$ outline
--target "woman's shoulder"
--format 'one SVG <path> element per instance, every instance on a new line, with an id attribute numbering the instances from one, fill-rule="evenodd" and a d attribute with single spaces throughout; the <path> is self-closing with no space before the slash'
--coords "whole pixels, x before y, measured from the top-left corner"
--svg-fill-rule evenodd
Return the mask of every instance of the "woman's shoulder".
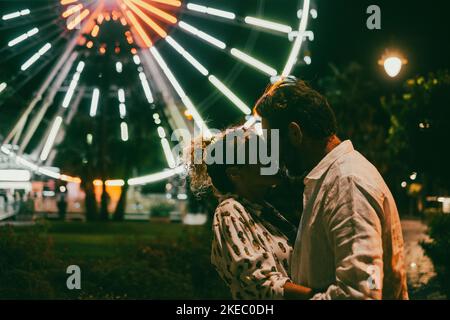
<path id="1" fill-rule="evenodd" d="M 230 197 L 220 202 L 220 203 L 216 209 L 215 214 L 216 216 L 223 217 L 230 216 L 247 218 L 248 214 L 248 213 L 245 208 L 239 201 L 234 198 Z"/>

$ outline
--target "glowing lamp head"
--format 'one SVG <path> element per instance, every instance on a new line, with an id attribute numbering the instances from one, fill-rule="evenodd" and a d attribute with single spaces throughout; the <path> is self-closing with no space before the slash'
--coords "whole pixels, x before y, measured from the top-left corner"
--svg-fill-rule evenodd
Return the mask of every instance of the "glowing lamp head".
<path id="1" fill-rule="evenodd" d="M 385 60 L 383 64 L 385 70 L 388 75 L 389 76 L 393 78 L 397 76 L 400 72 L 403 64 L 401 59 L 397 57 L 390 57 L 386 59 Z"/>
<path id="2" fill-rule="evenodd" d="M 398 76 L 402 69 L 403 65 L 407 64 L 407 60 L 403 58 L 401 54 L 386 51 L 382 58 L 378 61 L 379 65 L 383 66 L 383 67 L 385 71 L 389 77 L 394 78 Z"/>

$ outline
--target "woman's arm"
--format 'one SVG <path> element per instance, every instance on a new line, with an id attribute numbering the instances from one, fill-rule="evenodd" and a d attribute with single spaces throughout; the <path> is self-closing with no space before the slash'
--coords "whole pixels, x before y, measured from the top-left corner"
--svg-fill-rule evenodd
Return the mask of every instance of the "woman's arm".
<path id="1" fill-rule="evenodd" d="M 246 299 L 283 299 L 283 287 L 289 279 L 277 270 L 277 266 L 272 253 L 267 251 L 254 234 L 255 230 L 250 230 L 251 227 L 243 219 L 248 219 L 243 207 L 235 208 L 236 201 L 230 205 L 226 205 L 219 207 L 216 211 L 214 219 L 214 234 L 212 246 L 212 261 L 222 278 L 230 285 L 233 278 L 234 285 L 230 287 L 234 297 Z M 235 287 L 237 284 L 240 288 Z"/>

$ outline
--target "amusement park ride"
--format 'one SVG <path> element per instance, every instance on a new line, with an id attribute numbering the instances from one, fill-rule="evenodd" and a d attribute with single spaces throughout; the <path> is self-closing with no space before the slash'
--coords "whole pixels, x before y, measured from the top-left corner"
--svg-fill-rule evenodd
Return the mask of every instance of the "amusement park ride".
<path id="1" fill-rule="evenodd" d="M 129 140 L 129 127 L 133 126 L 127 115 L 128 101 L 134 101 L 126 82 L 136 81 L 143 99 L 154 110 L 152 122 L 156 125 L 167 164 L 166 170 L 132 178 L 117 177 L 109 184 L 141 185 L 163 180 L 181 173 L 184 168 L 177 165 L 170 143 L 171 129 L 199 130 L 205 137 L 210 134 L 209 122 L 220 123 L 229 112 L 241 113 L 250 124 L 259 121 L 252 116 L 252 101 L 241 87 L 254 83 L 263 84 L 291 74 L 296 66 L 311 63 L 311 57 L 303 51 L 308 42 L 314 40 L 314 33 L 308 28 L 317 15 L 316 6 L 309 0 L 254 0 L 248 1 L 160 0 L 46 0 L 42 1 L 11 1 L 1 8 L 0 31 L 2 35 L 0 87 L 0 108 L 8 108 L 8 99 L 21 92 L 24 104 L 14 123 L 3 126 L 7 132 L 0 132 L 2 163 L 0 169 L 0 183 L 5 182 L 7 170 L 26 170 L 35 175 L 62 181 L 80 183 L 80 177 L 66 174 L 65 167 L 53 168 L 58 145 L 64 140 L 67 128 L 82 110 L 79 106 L 83 100 L 89 100 L 89 114 L 93 122 L 102 110 L 106 95 L 117 100 L 121 141 Z M 109 70 L 99 82 L 88 81 L 86 74 L 98 67 L 99 61 L 107 61 Z M 132 65 L 135 74 L 128 74 L 122 85 L 110 85 L 109 79 L 120 76 L 126 66 Z M 37 84 L 25 97 L 22 88 L 29 83 Z M 164 108 L 154 109 L 156 103 Z"/>

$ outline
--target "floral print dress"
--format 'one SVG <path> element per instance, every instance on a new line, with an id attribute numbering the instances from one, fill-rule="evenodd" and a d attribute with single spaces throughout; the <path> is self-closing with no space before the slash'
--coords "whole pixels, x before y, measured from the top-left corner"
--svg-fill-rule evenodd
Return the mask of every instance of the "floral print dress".
<path id="1" fill-rule="evenodd" d="M 232 198 L 227 198 L 216 209 L 213 222 L 213 228 L 214 234 L 212 244 L 211 261 L 221 277 L 228 285 L 234 299 L 282 299 L 284 291 L 283 286 L 289 279 L 288 272 L 292 248 L 289 244 L 287 237 L 280 232 L 277 228 L 260 218 L 260 207 Z"/>

